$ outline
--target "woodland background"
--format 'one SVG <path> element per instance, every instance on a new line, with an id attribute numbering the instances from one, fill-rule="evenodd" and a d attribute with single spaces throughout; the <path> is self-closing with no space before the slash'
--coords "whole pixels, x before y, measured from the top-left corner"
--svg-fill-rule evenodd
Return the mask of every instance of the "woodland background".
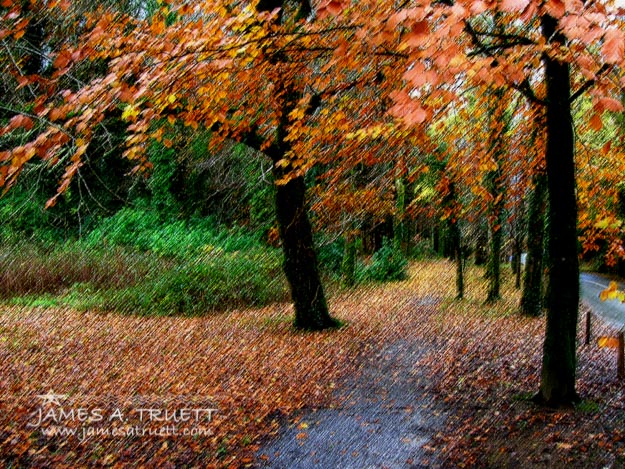
<path id="1" fill-rule="evenodd" d="M 572 419 L 553 441 L 555 460 L 583 464 L 589 447 L 604 461 L 622 461 L 622 432 L 613 440 L 622 409 L 613 397 L 623 386 L 606 378 L 600 352 L 578 350 L 579 268 L 624 275 L 625 161 L 624 8 L 612 2 L 505 0 L 501 2 L 345 2 L 331 1 L 189 2 L 128 0 L 92 2 L 2 0 L 0 31 L 0 184 L 6 189 L 0 203 L 0 279 L 2 350 L 15 374 L 2 380 L 2 406 L 25 417 L 27 392 L 40 393 L 64 377 L 89 396 L 91 384 L 130 396 L 144 385 L 155 395 L 181 392 L 176 383 L 152 368 L 154 383 L 134 383 L 142 373 L 128 369 L 104 376 L 80 377 L 86 363 L 78 356 L 71 372 L 66 358 L 49 358 L 56 341 L 73 351 L 80 335 L 100 353 L 109 340 L 97 335 L 99 317 L 111 332 L 148 324 L 175 329 L 208 323 L 224 340 L 201 349 L 238 357 L 229 368 L 216 372 L 203 360 L 204 374 L 184 386 L 218 397 L 239 423 L 182 455 L 140 448 L 131 442 L 128 456 L 221 464 L 251 464 L 248 448 L 283 415 L 308 405 L 304 391 L 354 371 L 342 361 L 317 357 L 304 367 L 315 371 L 307 378 L 295 372 L 299 359 L 290 360 L 279 395 L 285 404 L 270 401 L 262 385 L 275 371 L 240 384 L 240 395 L 224 397 L 224 389 L 237 371 L 255 366 L 268 331 L 288 338 L 278 347 L 346 347 L 356 354 L 427 323 L 418 342 L 464 336 L 489 328 L 490 343 L 524 351 L 509 360 L 535 360 L 518 378 L 522 388 L 510 390 L 493 374 L 458 396 L 459 381 L 503 351 L 498 348 L 477 351 L 467 368 L 432 371 L 434 392 L 460 414 L 491 384 L 500 402 L 523 402 L 503 410 L 488 398 L 482 406 L 503 416 L 482 431 L 506 424 L 513 435 L 528 435 L 507 420 L 529 412 L 526 425 Z M 91 464 L 69 446 L 50 445 L 6 416 L 0 440 L 8 461 L 27 463 L 57 458 L 63 463 Z M 448 443 L 462 425 L 458 419 L 438 448 L 448 462 L 478 463 L 470 442 Z M 408 296 L 435 296 L 438 312 L 425 311 L 417 318 L 398 308 Z M 557 408 L 583 405 L 578 429 L 571 414 L 531 407 L 528 397 L 535 386 L 537 403 Z M 232 337 L 253 318 L 260 333 L 234 353 Z M 386 315 L 349 303 L 349 296 L 370 292 Z M 452 362 L 469 349 L 452 342 L 438 345 Z M 498 440 L 489 447 L 493 453 L 531 459 L 531 449 L 500 451 Z M 106 445 L 92 464 L 122 463 Z M 65 372 L 41 376 L 52 359 Z M 586 434 L 593 418 L 609 429 Z M 527 350 L 524 340 L 538 341 L 542 354 Z M 194 368 L 186 344 L 184 367 Z M 74 332 L 63 331 L 62 322 L 76 326 Z M 130 341 L 147 340 L 148 329 Z"/>

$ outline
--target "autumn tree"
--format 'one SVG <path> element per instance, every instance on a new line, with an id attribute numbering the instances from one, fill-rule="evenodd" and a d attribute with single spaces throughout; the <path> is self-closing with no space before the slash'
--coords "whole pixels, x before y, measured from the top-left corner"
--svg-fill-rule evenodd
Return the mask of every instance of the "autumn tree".
<path id="1" fill-rule="evenodd" d="M 607 106 L 622 109 L 621 103 L 609 97 L 610 90 L 620 86 L 618 76 L 623 64 L 624 36 L 614 11 L 602 4 L 574 2 L 507 0 L 494 5 L 473 1 L 419 5 L 391 15 L 393 19 L 380 27 L 379 35 L 390 34 L 399 23 L 405 32 L 404 43 L 410 57 L 409 61 L 422 67 L 422 74 L 406 74 L 406 93 L 396 95 L 397 118 L 404 119 L 433 112 L 417 91 L 442 82 L 448 86 L 441 86 L 430 95 L 438 93 L 442 102 L 448 102 L 450 86 L 457 83 L 482 83 L 513 88 L 520 92 L 530 101 L 545 107 L 546 116 L 546 168 L 549 203 L 548 261 L 549 265 L 549 291 L 547 301 L 547 328 L 545 336 L 541 382 L 537 400 L 554 406 L 570 404 L 579 400 L 575 388 L 576 332 L 579 292 L 573 132 L 570 102 L 592 89 L 596 112 L 601 114 Z M 492 21 L 495 14 L 506 29 L 494 32 L 484 24 Z M 572 79 L 571 68 L 582 73 Z"/>
<path id="2" fill-rule="evenodd" d="M 128 15 L 107 8 L 95 15 L 87 15 L 79 41 L 69 41 L 56 49 L 51 58 L 53 73 L 44 90 L 37 95 L 33 115 L 18 114 L 3 128 L 3 134 L 13 134 L 40 124 L 24 143 L 2 152 L 2 185 L 11 185 L 27 163 L 37 157 L 65 169 L 57 194 L 47 204 L 53 206 L 83 166 L 98 129 L 106 116 L 119 111 L 124 122 L 127 148 L 123 156 L 136 163 L 134 173 L 149 173 L 151 163 L 145 159 L 145 148 L 155 141 L 170 149 L 182 137 L 176 126 L 212 132 L 211 149 L 218 148 L 225 140 L 241 141 L 271 159 L 274 177 L 276 214 L 284 257 L 284 270 L 290 283 L 297 327 L 316 330 L 338 325 L 329 314 L 317 264 L 310 222 L 307 213 L 305 175 L 329 153 L 334 144 L 329 129 L 336 129 L 342 137 L 350 129 L 345 118 L 339 117 L 345 93 L 358 87 L 370 88 L 357 99 L 369 98 L 378 84 L 386 81 L 381 69 L 402 58 L 382 51 L 370 55 L 371 46 L 360 47 L 354 38 L 359 29 L 356 16 L 335 22 L 331 15 L 339 12 L 335 1 L 320 5 L 314 15 L 309 2 L 260 1 L 256 6 L 208 2 L 196 5 L 164 2 L 150 15 Z M 5 1 L 5 16 L 14 39 L 30 24 L 20 5 Z M 89 64 L 97 64 L 102 72 L 95 77 L 63 87 L 74 71 Z M 64 11 L 69 5 L 59 2 L 45 6 L 51 11 Z M 41 77 L 26 77 L 18 69 L 16 78 L 27 84 Z M 360 63 L 344 50 L 353 47 Z M 329 128 L 322 125 L 328 116 L 334 120 Z"/>

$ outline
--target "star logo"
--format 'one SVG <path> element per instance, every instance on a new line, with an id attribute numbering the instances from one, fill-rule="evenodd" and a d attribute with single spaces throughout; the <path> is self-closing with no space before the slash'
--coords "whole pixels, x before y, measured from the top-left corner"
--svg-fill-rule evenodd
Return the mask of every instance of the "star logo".
<path id="1" fill-rule="evenodd" d="M 67 395 L 63 394 L 57 394 L 50 390 L 47 394 L 37 395 L 37 399 L 38 398 L 42 400 L 42 405 L 53 404 L 57 406 L 61 406 L 60 400 L 67 398 Z"/>

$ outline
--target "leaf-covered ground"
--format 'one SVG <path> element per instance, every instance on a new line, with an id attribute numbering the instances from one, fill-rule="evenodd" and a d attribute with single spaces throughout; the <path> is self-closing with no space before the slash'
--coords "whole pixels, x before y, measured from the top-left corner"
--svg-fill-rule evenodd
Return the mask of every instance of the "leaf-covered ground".
<path id="1" fill-rule="evenodd" d="M 423 377 L 420 395 L 446 417 L 425 447 L 425 460 L 405 463 L 451 467 L 617 467 L 625 465 L 625 383 L 616 379 L 614 350 L 579 345 L 578 389 L 584 400 L 578 409 L 553 411 L 535 407 L 529 399 L 538 386 L 544 320 L 521 318 L 516 313 L 517 293 L 507 284 L 500 304 L 484 307 L 484 281 L 480 270 L 469 271 L 467 300 L 453 301 L 453 265 L 442 261 L 413 264 L 410 280 L 343 292 L 331 298 L 333 314 L 348 323 L 342 330 L 311 334 L 292 331 L 290 307 L 282 305 L 197 318 L 163 317 L 153 318 L 94 312 L 80 313 L 71 310 L 3 308 L 0 314 L 0 459 L 5 467 L 137 467 L 243 467 L 258 464 L 259 447 L 300 409 L 327 408 L 340 404 L 338 395 L 376 358 L 376 352 L 402 342 L 415 343 L 429 351 L 413 363 L 413 373 Z M 78 434 L 49 436 L 44 433 L 65 427 Z M 192 409 L 218 409 L 209 419 L 206 412 L 193 416 Z M 612 334 L 595 321 L 593 335 Z M 51 393 L 61 394 L 57 402 L 40 396 Z M 36 425 L 40 410 L 45 422 Z M 302 435 L 303 446 L 312 440 Z M 169 420 L 159 420 L 167 410 Z"/>

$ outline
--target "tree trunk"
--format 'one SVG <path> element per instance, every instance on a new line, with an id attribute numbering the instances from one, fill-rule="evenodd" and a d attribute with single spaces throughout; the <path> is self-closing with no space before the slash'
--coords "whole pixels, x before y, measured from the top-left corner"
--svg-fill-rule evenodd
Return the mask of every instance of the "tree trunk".
<path id="1" fill-rule="evenodd" d="M 344 286 L 348 287 L 352 287 L 355 283 L 356 246 L 356 239 L 353 233 L 348 233 L 345 237 L 345 241 L 344 252 L 341 269 L 341 279 Z"/>
<path id="2" fill-rule="evenodd" d="M 306 186 L 304 176 L 293 174 L 293 169 L 290 164 L 277 164 L 287 159 L 291 147 L 285 139 L 290 122 L 289 117 L 301 95 L 294 85 L 286 84 L 279 79 L 275 83 L 275 95 L 278 100 L 280 116 L 273 141 L 269 147 L 261 150 L 272 159 L 274 181 L 287 180 L 285 184 L 276 184 L 275 198 L 276 216 L 284 256 L 283 267 L 290 289 L 295 312 L 294 327 L 307 330 L 320 330 L 341 325 L 338 321 L 330 316 L 321 280 L 313 238 L 312 228 L 308 218 L 306 203 Z M 282 22 L 284 0 L 261 0 L 256 6 L 257 12 L 267 12 L 279 8 L 280 12 L 273 20 L 278 24 Z M 262 141 L 255 130 L 244 137 L 245 143 L 260 151 Z M 310 11 L 310 3 L 306 0 L 298 0 L 299 8 L 295 20 L 300 19 Z M 275 61 L 283 60 L 278 53 Z"/>
<path id="3" fill-rule="evenodd" d="M 448 239 L 450 247 L 451 255 L 456 265 L 456 298 L 461 300 L 464 296 L 463 256 L 462 249 L 462 239 L 458 216 L 460 209 L 457 199 L 455 180 L 451 179 L 448 184 L 449 190 L 443 201 L 443 206 L 451 210 L 451 214 L 447 220 Z"/>
<path id="4" fill-rule="evenodd" d="M 309 330 L 319 330 L 337 326 L 338 322 L 329 315 L 328 309 L 319 273 L 318 263 L 313 241 L 312 229 L 307 214 L 305 203 L 305 195 L 306 189 L 303 176 L 299 176 L 292 179 L 284 185 L 278 185 L 276 189 L 276 214 L 284 256 L 284 269 L 290 288 L 295 311 L 294 327 Z M 276 180 L 283 175 L 277 175 Z"/>
<path id="5" fill-rule="evenodd" d="M 546 175 L 542 172 L 534 175 L 534 188 L 530 196 L 528 216 L 528 234 L 527 239 L 528 249 L 524 274 L 522 295 L 520 305 L 522 314 L 529 316 L 539 316 L 542 310 L 543 286 L 543 262 L 545 217 L 545 199 L 547 188 Z"/>
<path id="6" fill-rule="evenodd" d="M 521 287 L 522 260 L 522 244 L 518 240 L 515 243 L 515 249 L 514 256 L 515 262 L 514 266 L 515 284 L 515 289 L 520 289 Z"/>
<path id="7" fill-rule="evenodd" d="M 488 242 L 488 235 L 485 227 L 482 222 L 478 222 L 477 231 L 477 235 L 475 239 L 475 245 L 474 264 L 477 266 L 481 266 L 487 263 L 488 258 L 487 254 L 487 250 L 485 248 Z"/>
<path id="8" fill-rule="evenodd" d="M 394 247 L 399 251 L 408 256 L 407 248 L 406 237 L 405 208 L 406 210 L 405 184 L 402 178 L 397 178 L 395 182 L 396 192 L 396 211 L 394 219 L 393 236 Z"/>
<path id="9" fill-rule="evenodd" d="M 579 265 L 577 247 L 577 212 L 575 191 L 574 140 L 570 102 L 570 67 L 568 63 L 559 61 L 545 54 L 543 59 L 545 64 L 546 94 L 546 132 L 547 136 L 546 165 L 549 202 L 548 214 L 549 218 L 548 255 L 549 271 L 549 283 L 546 305 L 547 315 L 540 388 L 535 400 L 550 406 L 570 405 L 580 400 L 575 390 L 576 370 L 576 341 L 579 295 Z M 562 33 L 556 33 L 558 20 L 545 15 L 542 20 L 542 32 L 546 40 L 556 45 L 566 43 Z"/>
<path id="10" fill-rule="evenodd" d="M 464 287 L 463 264 L 462 244 L 461 233 L 458 220 L 450 220 L 449 231 L 450 229 L 450 235 L 453 246 L 455 265 L 456 263 L 456 298 L 461 300 L 464 296 Z"/>
<path id="11" fill-rule="evenodd" d="M 505 92 L 502 88 L 497 88 L 493 93 L 491 98 L 490 123 L 492 131 L 489 151 L 497 168 L 488 172 L 485 177 L 485 186 L 492 199 L 488 205 L 488 222 L 490 238 L 490 250 L 487 267 L 487 275 L 489 282 L 486 302 L 490 303 L 500 299 L 501 270 L 501 252 L 503 240 L 503 225 L 505 221 L 505 201 L 504 197 L 505 185 L 502 166 L 506 150 L 505 140 L 509 122 L 509 118 L 506 114 L 506 102 L 504 98 Z"/>
<path id="12" fill-rule="evenodd" d="M 488 280 L 489 280 L 487 297 L 486 302 L 490 303 L 500 299 L 501 265 L 501 258 L 502 234 L 502 229 L 500 225 L 491 226 L 491 235 L 490 250 L 487 268 Z M 498 220 L 501 217 L 497 217 Z"/>

